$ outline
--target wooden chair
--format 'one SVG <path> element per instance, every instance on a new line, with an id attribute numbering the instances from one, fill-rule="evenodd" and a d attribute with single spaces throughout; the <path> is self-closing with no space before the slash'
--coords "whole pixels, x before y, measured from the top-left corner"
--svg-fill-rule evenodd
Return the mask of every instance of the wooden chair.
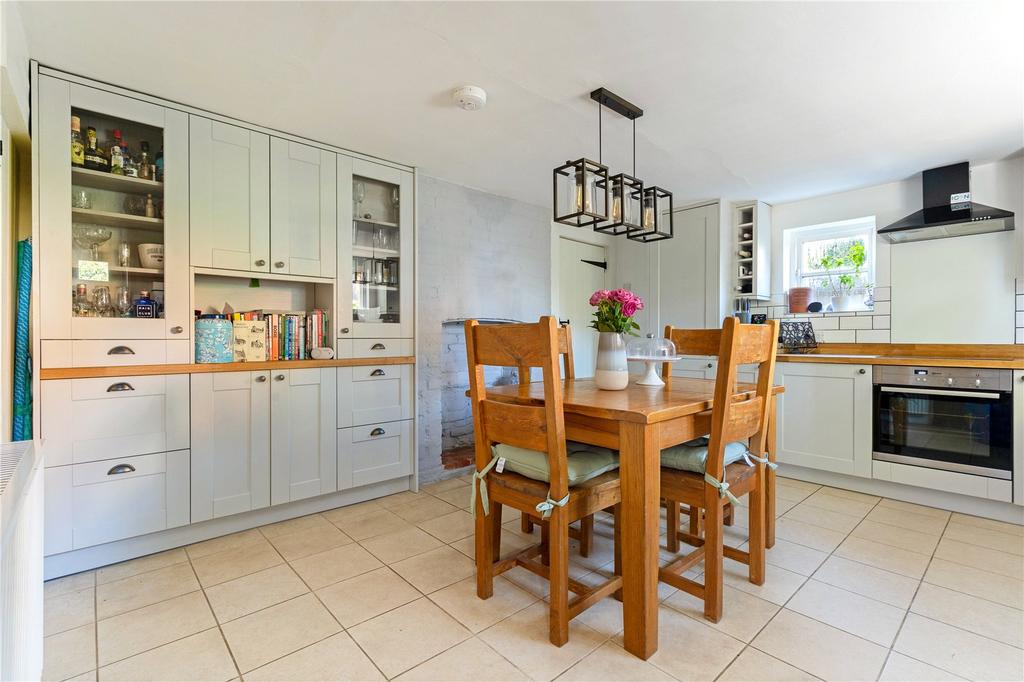
<path id="1" fill-rule="evenodd" d="M 618 471 L 595 467 L 590 472 L 573 463 L 579 484 L 570 487 L 562 401 L 563 387 L 558 365 L 559 333 L 555 318 L 546 316 L 534 324 L 481 325 L 470 319 L 465 326 L 475 436 L 476 470 L 474 485 L 476 524 L 475 547 L 478 597 L 487 600 L 493 593 L 493 577 L 518 565 L 550 580 L 550 641 L 561 647 L 568 639 L 568 620 L 622 588 L 618 567 L 620 557 L 616 551 L 616 575 L 596 588 L 568 578 L 569 523 L 611 506 L 617 506 L 621 499 Z M 484 366 L 542 367 L 544 386 L 544 404 L 515 404 L 487 399 Z M 546 541 L 503 559 L 497 559 L 502 505 L 547 517 Z M 510 470 L 521 465 L 524 453 L 547 464 L 548 480 L 538 480 Z M 495 465 L 499 454 L 507 458 L 501 473 Z M 599 470 L 605 473 L 586 478 Z M 617 469 L 617 455 L 611 464 Z M 570 600 L 569 591 L 577 595 Z"/>
<path id="2" fill-rule="evenodd" d="M 712 411 L 710 439 L 706 449 L 705 474 L 666 466 L 674 455 L 685 455 L 690 465 L 698 451 L 680 446 L 662 451 L 661 495 L 670 505 L 668 535 L 671 543 L 681 540 L 698 548 L 660 569 L 658 579 L 704 600 L 704 615 L 716 623 L 722 616 L 723 562 L 725 556 L 748 565 L 750 582 L 763 585 L 765 569 L 765 446 L 776 356 L 777 320 L 761 325 L 740 324 L 737 317 L 724 319 L 722 330 L 665 330 L 681 354 L 719 355 L 719 364 Z M 749 550 L 743 551 L 723 545 L 723 516 L 726 503 L 746 493 L 750 496 Z M 736 377 L 738 366 L 750 363 L 758 364 L 759 373 L 754 398 L 744 399 L 737 394 Z M 703 535 L 681 532 L 678 522 L 679 502 L 704 513 Z M 726 449 L 735 454 L 745 451 L 735 444 L 749 438 L 749 456 L 726 465 Z M 681 575 L 704 559 L 704 583 L 700 584 Z M 673 504 L 676 510 L 674 523 L 671 512 Z"/>

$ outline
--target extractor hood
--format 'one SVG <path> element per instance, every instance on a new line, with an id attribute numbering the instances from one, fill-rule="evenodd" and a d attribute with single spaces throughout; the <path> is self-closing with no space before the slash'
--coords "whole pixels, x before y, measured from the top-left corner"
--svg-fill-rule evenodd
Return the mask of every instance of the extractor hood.
<path id="1" fill-rule="evenodd" d="M 1012 230 L 1014 229 L 1014 212 L 971 202 L 969 167 L 967 161 L 922 172 L 923 209 L 879 230 L 878 234 L 891 243 L 900 243 Z"/>

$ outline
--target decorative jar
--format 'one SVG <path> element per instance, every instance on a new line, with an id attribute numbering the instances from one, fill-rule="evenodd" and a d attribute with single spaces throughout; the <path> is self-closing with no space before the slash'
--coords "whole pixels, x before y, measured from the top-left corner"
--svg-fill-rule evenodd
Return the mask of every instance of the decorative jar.
<path id="1" fill-rule="evenodd" d="M 233 361 L 233 324 L 223 315 L 209 315 L 203 315 L 195 323 L 195 362 L 200 363 L 228 363 Z"/>

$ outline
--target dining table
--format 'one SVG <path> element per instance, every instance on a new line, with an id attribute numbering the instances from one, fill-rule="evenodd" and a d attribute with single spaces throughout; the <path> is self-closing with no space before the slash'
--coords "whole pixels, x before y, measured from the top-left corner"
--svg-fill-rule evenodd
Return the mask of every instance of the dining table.
<path id="1" fill-rule="evenodd" d="M 564 380 L 563 405 L 566 439 L 618 450 L 621 491 L 620 521 L 621 525 L 622 593 L 625 650 L 646 660 L 658 650 L 658 582 L 660 531 L 660 450 L 709 434 L 715 380 L 673 377 L 663 387 L 637 385 L 632 376 L 629 385 L 624 390 L 600 390 L 590 378 Z M 544 382 L 487 387 L 487 399 L 522 404 L 543 403 Z M 774 544 L 775 478 L 772 468 L 768 466 L 766 478 L 766 543 L 769 548 Z M 767 458 L 774 463 L 776 454 L 775 439 L 776 397 L 784 389 L 774 386 L 767 432 Z M 736 401 L 754 397 L 755 385 L 737 384 Z"/>

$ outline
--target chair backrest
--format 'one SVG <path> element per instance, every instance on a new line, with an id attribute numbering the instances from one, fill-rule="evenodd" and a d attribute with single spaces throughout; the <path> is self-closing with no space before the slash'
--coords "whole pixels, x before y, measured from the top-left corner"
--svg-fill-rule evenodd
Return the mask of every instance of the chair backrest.
<path id="1" fill-rule="evenodd" d="M 559 370 L 560 336 L 556 317 L 544 316 L 537 323 L 481 325 L 475 320 L 466 320 L 465 329 L 471 400 L 474 420 L 476 469 L 481 471 L 492 459 L 491 444 L 498 443 L 547 453 L 550 473 L 550 494 L 553 499 L 561 499 L 568 492 L 567 481 L 565 432 L 563 409 L 563 387 Z M 488 399 L 484 377 L 485 366 L 515 367 L 528 370 L 533 367 L 542 367 L 544 388 L 544 404 L 516 404 Z"/>
<path id="2" fill-rule="evenodd" d="M 558 352 L 562 359 L 562 377 L 566 380 L 573 380 L 575 377 L 571 328 L 567 322 L 558 326 Z M 520 384 L 527 384 L 532 382 L 530 367 L 520 366 L 517 368 Z"/>

